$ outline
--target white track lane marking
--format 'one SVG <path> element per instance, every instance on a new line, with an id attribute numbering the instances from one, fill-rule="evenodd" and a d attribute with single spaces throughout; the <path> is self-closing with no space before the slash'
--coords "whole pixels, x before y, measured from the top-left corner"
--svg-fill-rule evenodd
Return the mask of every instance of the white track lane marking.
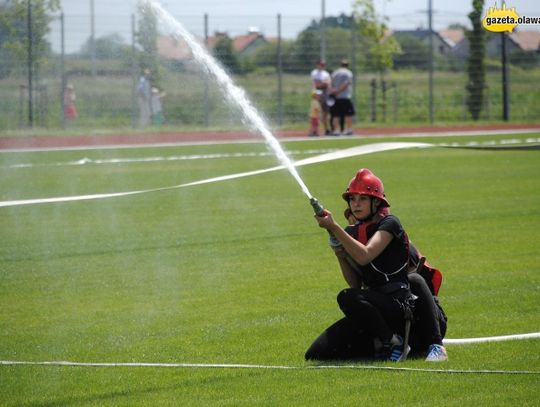
<path id="1" fill-rule="evenodd" d="M 251 139 L 229 140 L 213 140 L 165 142 L 147 143 L 98 145 L 80 146 L 48 147 L 28 147 L 0 149 L 0 153 L 8 152 L 68 151 L 93 150 L 128 149 L 136 149 L 185 146 L 224 145 L 225 144 L 257 144 L 264 143 L 263 139 L 257 138 Z M 333 136 L 332 140 L 349 140 L 355 137 L 360 138 L 414 138 L 447 137 L 481 136 L 500 135 L 527 134 L 533 134 L 540 133 L 540 129 L 536 128 L 527 128 L 523 129 L 476 130 L 437 131 L 435 132 L 406 132 L 394 134 L 385 133 L 349 136 Z M 302 137 L 282 137 L 278 138 L 278 142 L 303 142 L 328 141 L 327 137 L 311 138 Z"/>
<path id="2" fill-rule="evenodd" d="M 0 202 L 0 207 L 8 207 L 26 205 L 52 203 L 102 199 L 163 191 L 204 184 L 240 178 L 284 169 L 284 165 L 258 170 L 215 177 L 173 186 L 143 190 L 87 195 L 30 199 L 21 200 L 3 201 Z M 351 157 L 378 152 L 410 148 L 421 148 L 432 147 L 432 144 L 425 143 L 403 142 L 396 142 L 392 143 L 378 143 L 353 147 L 319 155 L 294 162 L 295 167 Z"/>
<path id="3" fill-rule="evenodd" d="M 175 161 L 204 160 L 209 160 L 229 158 L 241 158 L 264 157 L 274 156 L 273 152 L 266 152 L 227 153 L 215 153 L 184 155 L 156 156 L 131 158 L 119 158 L 93 159 L 85 157 L 78 160 L 46 163 L 21 163 L 4 166 L 0 168 L 16 169 L 25 168 L 48 167 L 76 166 L 91 165 L 112 165 L 121 164 L 144 163 L 166 162 Z M 299 155 L 322 154 L 338 150 L 334 148 L 332 149 L 324 149 L 300 150 L 286 151 L 290 155 Z"/>

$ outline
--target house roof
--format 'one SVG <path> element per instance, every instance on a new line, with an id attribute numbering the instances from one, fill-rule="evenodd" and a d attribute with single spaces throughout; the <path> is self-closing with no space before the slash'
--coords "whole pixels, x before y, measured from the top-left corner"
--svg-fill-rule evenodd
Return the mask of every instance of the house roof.
<path id="1" fill-rule="evenodd" d="M 233 46 L 236 51 L 241 52 L 245 50 L 247 48 L 255 41 L 262 36 L 259 32 L 250 32 L 249 34 L 243 35 L 238 36 L 233 39 Z"/>
<path id="2" fill-rule="evenodd" d="M 157 46 L 158 54 L 163 57 L 169 59 L 181 60 L 186 59 L 190 59 L 192 55 L 190 50 L 188 46 L 184 40 L 178 40 L 169 36 L 159 36 L 157 39 Z"/>
<path id="3" fill-rule="evenodd" d="M 522 50 L 527 51 L 540 51 L 540 31 L 534 31 L 516 31 L 511 34 L 510 35 L 515 42 L 519 45 Z"/>
<path id="4" fill-rule="evenodd" d="M 447 29 L 439 31 L 439 35 L 452 47 L 460 43 L 465 37 L 465 33 L 463 29 Z"/>
<path id="5" fill-rule="evenodd" d="M 216 32 L 214 36 L 209 36 L 207 42 L 206 47 L 207 45 L 208 49 L 213 49 L 219 42 L 227 37 L 227 34 L 223 32 Z"/>

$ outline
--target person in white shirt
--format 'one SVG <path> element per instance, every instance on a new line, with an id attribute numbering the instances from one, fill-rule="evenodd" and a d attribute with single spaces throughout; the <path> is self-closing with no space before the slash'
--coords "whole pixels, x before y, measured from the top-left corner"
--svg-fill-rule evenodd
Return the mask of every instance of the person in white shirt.
<path id="1" fill-rule="evenodd" d="M 324 129 L 326 135 L 330 134 L 328 127 L 328 117 L 329 107 L 327 103 L 328 96 L 328 92 L 330 87 L 331 81 L 331 77 L 329 73 L 325 70 L 326 62 L 322 59 L 316 62 L 316 68 L 312 70 L 311 74 L 312 84 L 313 88 L 322 92 L 319 97 L 319 101 L 321 106 L 321 121 L 323 125 Z"/>
<path id="2" fill-rule="evenodd" d="M 354 105 L 351 98 L 352 94 L 352 88 L 353 74 L 348 68 L 348 60 L 342 60 L 340 68 L 339 68 L 332 73 L 332 78 L 331 87 L 329 90 L 329 94 L 335 98 L 335 103 L 330 109 L 333 123 L 332 124 L 335 136 L 339 134 L 338 130 L 338 126 L 341 128 L 341 134 L 350 135 L 352 135 L 353 118 L 355 114 Z"/>

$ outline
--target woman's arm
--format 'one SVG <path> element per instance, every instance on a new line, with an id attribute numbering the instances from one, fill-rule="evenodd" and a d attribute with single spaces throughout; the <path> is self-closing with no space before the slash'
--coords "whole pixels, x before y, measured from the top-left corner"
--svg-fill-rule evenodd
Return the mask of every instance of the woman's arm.
<path id="1" fill-rule="evenodd" d="M 362 282 L 360 278 L 357 273 L 353 269 L 353 268 L 347 259 L 348 254 L 343 247 L 333 248 L 337 259 L 344 278 L 345 280 L 351 288 L 361 288 Z"/>
<path id="2" fill-rule="evenodd" d="M 340 241 L 346 251 L 355 261 L 361 265 L 366 265 L 382 253 L 382 252 L 394 237 L 390 232 L 378 230 L 365 245 L 356 240 L 352 237 L 338 224 L 334 220 L 330 212 L 326 210 L 326 215 L 322 217 L 315 216 L 319 226 L 326 229 Z"/>

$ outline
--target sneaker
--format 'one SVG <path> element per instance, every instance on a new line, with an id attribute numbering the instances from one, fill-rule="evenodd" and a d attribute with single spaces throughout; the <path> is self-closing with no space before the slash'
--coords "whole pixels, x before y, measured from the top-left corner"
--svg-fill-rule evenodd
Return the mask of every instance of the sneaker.
<path id="1" fill-rule="evenodd" d="M 448 359 L 448 355 L 446 350 L 444 346 L 437 344 L 433 344 L 429 347 L 427 356 L 425 360 L 431 362 L 438 362 L 447 361 Z"/>
<path id="2" fill-rule="evenodd" d="M 398 335 L 394 335 L 391 348 L 390 356 L 389 360 L 396 362 L 402 361 L 406 359 L 408 354 L 410 351 L 410 346 L 406 343 L 404 347 L 404 341 L 402 337 Z"/>
<path id="3" fill-rule="evenodd" d="M 341 134 L 339 131 L 335 130 L 330 134 L 333 136 L 340 136 Z"/>
<path id="4" fill-rule="evenodd" d="M 353 133 L 352 129 L 348 129 L 342 134 L 347 135 L 353 135 Z"/>

